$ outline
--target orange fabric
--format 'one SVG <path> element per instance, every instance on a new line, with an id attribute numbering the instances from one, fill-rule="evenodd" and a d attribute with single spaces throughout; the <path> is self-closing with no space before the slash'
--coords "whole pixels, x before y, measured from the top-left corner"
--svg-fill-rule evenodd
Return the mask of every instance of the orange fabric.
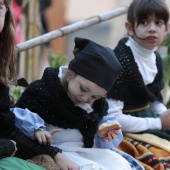
<path id="1" fill-rule="evenodd" d="M 132 139 L 128 137 L 124 137 L 123 141 L 121 143 L 117 148 L 131 155 L 138 160 L 141 165 L 147 170 L 170 170 L 170 152 L 168 152 L 164 150 L 151 145 L 146 143 L 137 141 Z"/>

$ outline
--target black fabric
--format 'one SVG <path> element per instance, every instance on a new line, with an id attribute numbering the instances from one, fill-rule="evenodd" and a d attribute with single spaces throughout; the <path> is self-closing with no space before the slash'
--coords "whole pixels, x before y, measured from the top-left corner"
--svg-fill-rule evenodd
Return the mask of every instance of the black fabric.
<path id="1" fill-rule="evenodd" d="M 10 101 L 9 92 L 9 88 L 1 83 L 0 84 L 0 137 L 3 134 L 11 133 L 15 127 L 15 118 L 14 114 L 10 112 Z"/>
<path id="2" fill-rule="evenodd" d="M 54 157 L 58 152 L 62 152 L 61 151 L 59 148 L 55 148 L 50 146 L 41 145 L 37 142 L 39 141 L 34 141 L 30 139 L 18 130 L 15 126 L 15 117 L 13 113 L 11 112 L 10 111 L 10 103 L 9 92 L 9 88 L 1 83 L 0 84 L 0 141 L 6 139 L 8 140 L 6 141 L 14 140 L 17 144 L 18 151 L 16 152 L 16 156 L 25 159 L 27 159 L 40 154 L 47 154 L 54 158 Z M 5 154 L 4 153 L 4 149 L 2 149 L 8 146 L 4 143 L 1 143 L 0 148 L 1 146 L 0 153 L 1 157 L 5 157 L 9 155 L 11 153 L 9 152 Z M 11 146 L 9 144 L 9 150 L 12 150 Z"/>
<path id="3" fill-rule="evenodd" d="M 10 108 L 9 109 L 10 102 L 10 98 L 8 92 L 9 94 L 9 88 L 8 87 L 4 85 L 0 82 L 0 112 L 9 112 Z"/>
<path id="4" fill-rule="evenodd" d="M 44 154 L 50 155 L 53 159 L 58 152 L 62 152 L 61 149 L 47 145 L 40 145 L 38 142 L 38 140 L 33 140 L 24 135 L 23 133 L 18 130 L 20 129 L 15 128 L 15 130 L 9 135 L 5 137 L 11 140 L 13 140 L 17 143 L 17 147 L 18 149 L 15 155 L 17 157 L 24 159 L 28 159 L 34 156 Z"/>
<path id="5" fill-rule="evenodd" d="M 52 4 L 51 0 L 40 0 L 40 12 L 44 11 L 44 10 Z"/>
<path id="6" fill-rule="evenodd" d="M 5 134 L 6 135 L 11 133 L 15 128 L 15 115 L 11 112 L 10 111 L 6 113 L 4 112 L 0 112 L 0 136 Z"/>
<path id="7" fill-rule="evenodd" d="M 18 5 L 21 6 L 22 6 L 23 0 L 15 0 Z"/>
<path id="8" fill-rule="evenodd" d="M 52 1 L 50 0 L 40 0 L 39 10 L 40 12 L 40 16 L 43 30 L 42 28 L 42 34 L 44 34 L 48 32 L 48 28 L 45 12 L 46 8 L 48 8 L 52 3 Z M 49 43 L 48 41 L 47 45 Z"/>
<path id="9" fill-rule="evenodd" d="M 15 151 L 15 147 L 13 142 L 7 139 L 0 139 L 0 159 L 11 156 L 14 151 Z"/>
<path id="10" fill-rule="evenodd" d="M 76 55 L 75 53 L 75 58 L 71 61 L 69 65 L 69 69 L 70 69 L 79 75 L 93 82 L 102 87 L 108 91 L 110 90 L 114 82 L 122 70 L 122 67 L 119 62 L 115 56 L 114 52 L 109 48 L 108 47 L 104 47 L 90 40 L 76 37 L 75 40 L 75 48 L 77 48 L 80 50 Z"/>
<path id="11" fill-rule="evenodd" d="M 58 76 L 59 68 L 49 68 L 51 67 L 45 69 L 42 79 L 32 82 L 23 93 L 21 97 L 18 101 L 15 106 L 23 108 L 27 108 L 33 112 L 37 113 L 44 121 L 55 126 L 66 129 L 68 128 L 72 129 L 74 128 L 79 129 L 82 134 L 84 138 L 84 147 L 92 147 L 93 143 L 94 135 L 97 131 L 97 126 L 99 121 L 103 116 L 107 114 L 108 105 L 104 98 L 99 99 L 94 102 L 93 107 L 94 111 L 88 114 L 86 111 L 81 108 L 73 105 L 74 104 L 68 96 L 66 92 L 60 82 Z"/>
<path id="12" fill-rule="evenodd" d="M 131 50 L 130 47 L 126 46 L 125 44 L 128 40 L 129 39 L 125 38 L 121 40 L 120 40 L 117 46 L 114 50 L 116 56 L 123 67 L 124 70 L 115 82 L 111 90 L 108 94 L 108 98 L 112 98 L 118 100 L 120 100 L 124 102 L 124 108 L 122 109 L 126 110 L 140 108 L 144 106 L 149 102 L 153 102 L 157 100 L 161 102 L 162 102 L 162 98 L 161 91 L 163 89 L 164 85 L 163 80 L 163 76 L 162 61 L 160 56 L 156 51 L 156 64 L 158 71 L 157 75 L 152 83 L 145 86 L 142 76 L 135 61 Z"/>

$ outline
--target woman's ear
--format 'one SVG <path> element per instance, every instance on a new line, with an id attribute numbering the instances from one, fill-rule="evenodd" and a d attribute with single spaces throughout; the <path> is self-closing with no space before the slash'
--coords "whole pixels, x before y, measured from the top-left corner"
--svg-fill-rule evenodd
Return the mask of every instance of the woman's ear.
<path id="1" fill-rule="evenodd" d="M 133 28 L 132 24 L 131 24 L 128 22 L 126 22 L 125 25 L 125 27 L 129 36 L 133 36 L 134 32 L 133 34 Z"/>

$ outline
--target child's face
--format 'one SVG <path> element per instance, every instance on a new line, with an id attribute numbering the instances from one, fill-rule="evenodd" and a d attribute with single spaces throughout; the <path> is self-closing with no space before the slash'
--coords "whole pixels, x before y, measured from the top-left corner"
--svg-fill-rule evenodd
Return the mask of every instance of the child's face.
<path id="1" fill-rule="evenodd" d="M 162 42 L 165 35 L 166 30 L 167 32 L 167 27 L 162 19 L 160 19 L 156 18 L 154 14 L 152 16 L 151 14 L 148 18 L 144 20 L 137 26 L 137 23 L 133 31 L 133 37 L 135 41 L 143 47 L 151 50 L 160 45 L 161 41 Z"/>
<path id="2" fill-rule="evenodd" d="M 106 95 L 107 91 L 105 89 L 90 81 L 81 76 L 77 75 L 76 76 L 69 79 L 68 82 L 68 92 L 71 99 L 74 103 L 93 103 L 95 100 L 100 98 Z"/>

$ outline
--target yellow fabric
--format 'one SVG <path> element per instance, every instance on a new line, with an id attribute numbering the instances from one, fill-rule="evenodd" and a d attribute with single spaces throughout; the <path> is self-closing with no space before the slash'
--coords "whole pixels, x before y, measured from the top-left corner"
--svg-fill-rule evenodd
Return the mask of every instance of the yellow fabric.
<path id="1" fill-rule="evenodd" d="M 145 106 L 140 108 L 128 110 L 123 110 L 123 114 L 124 113 L 136 112 L 145 110 L 151 106 L 148 104 Z"/>
<path id="2" fill-rule="evenodd" d="M 140 141 L 145 142 L 152 145 L 165 150 L 169 152 L 170 152 L 170 142 L 168 140 L 164 139 L 161 138 L 155 135 L 146 133 L 142 134 L 136 134 L 128 133 L 124 133 L 124 135 L 133 139 Z"/>

